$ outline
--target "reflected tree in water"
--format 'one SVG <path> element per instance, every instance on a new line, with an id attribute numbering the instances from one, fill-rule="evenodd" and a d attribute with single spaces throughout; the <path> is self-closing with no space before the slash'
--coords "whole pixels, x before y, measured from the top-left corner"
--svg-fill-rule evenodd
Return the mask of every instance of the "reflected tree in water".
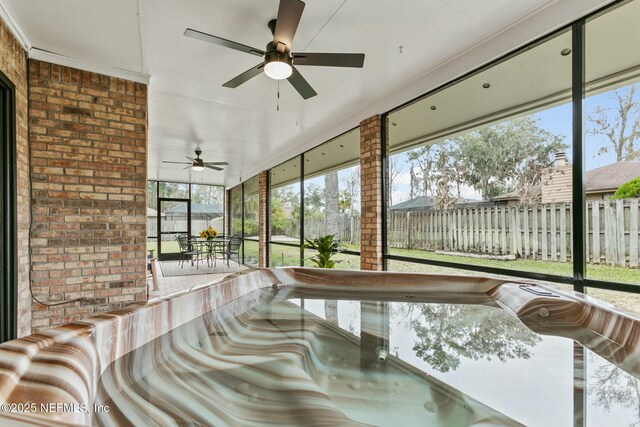
<path id="1" fill-rule="evenodd" d="M 618 409 L 622 407 L 632 409 L 636 415 L 636 420 L 628 425 L 635 427 L 640 426 L 640 381 L 633 376 L 614 365 L 608 363 L 597 367 L 589 378 L 587 385 L 588 394 L 594 399 L 594 405 L 601 407 L 607 412 Z M 591 354 L 590 357 L 593 364 L 597 361 L 596 357 Z"/>
<path id="2" fill-rule="evenodd" d="M 524 326 L 518 320 L 502 310 L 475 305 L 425 304 L 411 304 L 408 313 L 411 325 L 415 331 L 418 339 L 413 348 L 417 355 L 441 373 L 459 368 L 462 358 L 477 360 L 484 358 L 489 361 L 496 357 L 503 362 L 513 358 L 528 359 L 532 354 L 531 349 L 542 339 Z"/>

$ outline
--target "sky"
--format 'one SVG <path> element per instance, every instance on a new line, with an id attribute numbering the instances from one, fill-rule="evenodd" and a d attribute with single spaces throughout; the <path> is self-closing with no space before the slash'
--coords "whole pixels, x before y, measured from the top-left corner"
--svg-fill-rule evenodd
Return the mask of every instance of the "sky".
<path id="1" fill-rule="evenodd" d="M 572 122 L 572 104 L 568 103 L 535 113 L 533 117 L 538 118 L 540 127 L 555 134 L 563 136 L 565 143 L 571 146 Z M 591 135 L 585 134 L 585 169 L 590 170 L 616 162 L 615 154 L 611 152 L 598 155 L 598 150 L 606 144 L 605 137 L 600 135 Z M 396 204 L 410 199 L 410 166 L 407 160 L 406 152 L 395 154 L 399 158 L 398 165 L 401 172 L 394 182 L 395 189 L 392 194 L 392 203 Z M 586 116 L 598 105 L 605 110 L 615 107 L 616 102 L 612 92 L 606 92 L 585 98 L 584 109 Z M 466 187 L 461 190 L 462 197 L 481 200 L 480 194 L 472 188 Z M 566 153 L 570 163 L 572 155 L 570 147 Z M 628 91 L 629 85 L 618 90 Z M 589 124 L 586 120 L 584 125 L 588 128 Z M 640 98 L 636 93 L 636 99 Z"/>

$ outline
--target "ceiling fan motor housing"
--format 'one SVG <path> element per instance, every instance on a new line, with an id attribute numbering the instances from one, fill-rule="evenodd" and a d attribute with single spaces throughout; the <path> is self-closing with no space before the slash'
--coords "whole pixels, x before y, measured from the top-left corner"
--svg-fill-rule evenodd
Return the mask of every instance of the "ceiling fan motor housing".
<path id="1" fill-rule="evenodd" d="M 272 50 L 265 53 L 265 65 L 271 62 L 281 62 L 286 63 L 290 66 L 292 66 L 292 59 L 288 52 L 282 53 L 276 50 Z"/>

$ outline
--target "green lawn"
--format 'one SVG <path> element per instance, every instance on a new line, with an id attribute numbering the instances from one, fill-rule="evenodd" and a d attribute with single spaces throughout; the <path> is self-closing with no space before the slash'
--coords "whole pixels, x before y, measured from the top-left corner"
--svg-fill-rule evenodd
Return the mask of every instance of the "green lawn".
<path id="1" fill-rule="evenodd" d="M 391 255 L 396 255 L 422 259 L 444 261 L 506 269 L 543 273 L 551 275 L 570 276 L 572 272 L 572 267 L 570 263 L 540 261 L 521 259 L 510 261 L 500 261 L 477 258 L 470 258 L 436 254 L 428 251 L 399 249 L 391 248 Z M 635 269 L 602 265 L 588 264 L 587 269 L 587 277 L 591 279 L 628 284 L 640 284 L 640 269 Z M 640 294 L 636 295 L 624 292 L 612 291 L 591 288 L 586 291 L 589 295 L 613 304 L 622 308 L 640 313 Z M 271 244 L 270 249 L 270 267 L 289 266 L 299 266 L 300 251 L 298 247 Z M 391 271 L 414 272 L 451 272 L 451 269 L 440 267 L 409 262 L 389 260 L 387 268 Z M 258 266 L 258 241 L 245 241 L 244 246 L 245 264 Z M 360 257 L 346 254 L 339 254 L 335 258 L 339 262 L 336 268 L 345 269 L 360 269 Z M 163 243 L 163 252 L 178 252 L 178 246 L 176 241 L 167 241 Z M 468 274 L 472 275 L 483 274 L 467 270 L 454 269 L 456 274 Z M 157 257 L 157 246 L 155 240 L 150 240 L 147 245 L 148 249 L 154 249 Z M 346 245 L 349 250 L 358 251 L 360 246 L 354 245 Z M 312 256 L 314 251 L 306 250 L 305 258 Z M 311 261 L 305 259 L 305 265 L 314 266 Z M 567 290 L 572 287 L 553 284 Z"/>
<path id="2" fill-rule="evenodd" d="M 432 252 L 420 250 L 413 250 L 390 248 L 390 254 L 414 258 L 452 262 L 489 267 L 541 273 L 560 276 L 570 276 L 572 272 L 572 264 L 568 263 L 520 259 L 509 261 L 501 261 L 436 254 Z M 602 265 L 588 264 L 587 269 L 587 277 L 590 279 L 629 284 L 640 284 L 640 268 L 630 268 Z M 276 245 L 271 245 L 271 254 L 272 266 L 290 266 L 299 264 L 299 249 L 295 247 Z M 258 242 L 246 240 L 244 244 L 245 263 L 252 265 L 257 265 L 258 255 Z M 343 254 L 339 254 L 335 259 L 342 261 L 338 268 L 359 269 L 359 257 Z M 176 241 L 164 241 L 163 246 L 163 253 L 178 253 L 178 246 Z M 148 242 L 147 249 L 154 249 L 157 257 L 157 246 L 155 240 Z M 346 245 L 349 250 L 358 251 L 360 246 L 354 245 Z M 404 263 L 414 265 L 416 272 L 421 268 L 413 263 Z M 312 256 L 312 251 L 307 251 L 305 258 Z M 411 266 L 407 266 L 407 270 L 412 270 Z M 305 263 L 311 265 L 311 261 Z"/>
<path id="3" fill-rule="evenodd" d="M 521 259 L 510 261 L 501 261 L 436 254 L 432 252 L 420 250 L 412 250 L 391 248 L 390 253 L 394 255 L 433 260 L 462 263 L 462 264 L 483 266 L 506 269 L 542 273 L 551 275 L 566 276 L 572 276 L 572 263 L 567 263 Z M 630 268 L 602 265 L 589 264 L 587 267 L 587 277 L 590 279 L 621 283 L 634 284 L 640 284 L 640 268 Z"/>
<path id="4" fill-rule="evenodd" d="M 271 267 L 290 266 L 299 266 L 300 260 L 300 251 L 298 247 L 270 244 L 270 261 Z M 356 270 L 360 269 L 360 261 L 359 256 L 349 255 L 341 253 L 335 256 L 334 258 L 337 262 L 336 268 Z M 314 251 L 310 250 L 305 250 L 305 266 L 314 266 L 313 262 L 307 259 L 314 255 Z M 358 246 L 350 245 L 352 246 L 347 245 L 349 250 L 359 250 Z"/>
<path id="5" fill-rule="evenodd" d="M 259 264 L 259 245 L 258 241 L 246 240 L 244 242 L 244 262 L 248 265 L 257 267 Z"/>

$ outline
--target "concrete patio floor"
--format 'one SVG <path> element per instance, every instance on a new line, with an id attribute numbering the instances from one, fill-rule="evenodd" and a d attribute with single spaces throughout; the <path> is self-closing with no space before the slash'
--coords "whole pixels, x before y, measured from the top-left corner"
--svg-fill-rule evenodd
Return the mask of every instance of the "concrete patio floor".
<path id="1" fill-rule="evenodd" d="M 183 276 L 164 277 L 159 261 L 154 260 L 155 266 L 154 271 L 157 276 L 157 289 L 154 289 L 154 277 L 150 274 L 148 275 L 147 282 L 149 290 L 149 301 L 169 296 L 181 292 L 189 290 L 193 288 L 218 282 L 222 280 L 229 275 L 236 271 L 227 271 L 222 273 L 210 274 L 186 274 Z M 246 270 L 248 268 L 230 260 L 231 269 L 238 271 Z M 184 269 L 194 268 L 185 263 Z"/>

